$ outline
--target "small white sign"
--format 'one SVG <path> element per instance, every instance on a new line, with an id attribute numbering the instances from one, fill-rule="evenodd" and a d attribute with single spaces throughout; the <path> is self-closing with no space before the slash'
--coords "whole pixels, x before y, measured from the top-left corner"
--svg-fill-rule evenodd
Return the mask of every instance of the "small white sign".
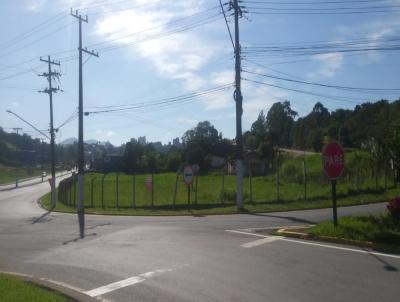
<path id="1" fill-rule="evenodd" d="M 188 185 L 192 184 L 194 176 L 194 174 L 193 170 L 191 166 L 185 166 L 183 173 L 184 180 L 187 185 Z"/>

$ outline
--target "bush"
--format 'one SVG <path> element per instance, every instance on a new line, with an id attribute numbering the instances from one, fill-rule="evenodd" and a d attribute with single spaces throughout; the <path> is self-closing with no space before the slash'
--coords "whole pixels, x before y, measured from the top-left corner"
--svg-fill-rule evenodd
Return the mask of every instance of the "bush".
<path id="1" fill-rule="evenodd" d="M 387 208 L 391 214 L 394 219 L 400 220 L 400 196 L 389 201 Z"/>

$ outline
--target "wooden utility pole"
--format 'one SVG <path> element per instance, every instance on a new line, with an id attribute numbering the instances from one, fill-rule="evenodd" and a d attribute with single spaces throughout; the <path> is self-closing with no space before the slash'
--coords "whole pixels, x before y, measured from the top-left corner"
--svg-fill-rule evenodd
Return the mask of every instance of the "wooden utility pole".
<path id="1" fill-rule="evenodd" d="M 85 235 L 84 230 L 85 223 L 84 212 L 84 150 L 83 127 L 83 88 L 82 55 L 83 52 L 98 57 L 98 53 L 93 52 L 82 48 L 82 22 L 88 23 L 88 18 L 87 14 L 83 19 L 82 15 L 78 14 L 77 9 L 74 13 L 71 8 L 71 15 L 79 20 L 79 45 L 78 49 L 79 53 L 79 106 L 78 113 L 79 119 L 78 142 L 78 203 L 77 210 L 79 225 L 80 233 L 80 237 L 84 238 Z"/>
<path id="2" fill-rule="evenodd" d="M 15 146 L 16 157 L 15 174 L 15 187 L 17 188 L 19 183 L 18 174 L 18 143 L 17 141 Z M 13 128 L 14 132 L 15 130 L 18 137 L 19 134 L 19 131 L 23 129 L 21 128 L 15 127 L 17 128 Z"/>
<path id="3" fill-rule="evenodd" d="M 52 87 L 52 78 L 60 78 L 60 73 L 51 71 L 51 65 L 61 66 L 59 62 L 52 61 L 49 55 L 47 60 L 40 58 L 40 61 L 44 62 L 48 64 L 48 73 L 43 73 L 38 76 L 46 77 L 48 81 L 49 87 L 39 92 L 43 93 L 47 93 L 49 95 L 50 103 L 50 132 L 51 162 L 51 207 L 55 209 L 56 203 L 56 193 L 55 184 L 56 180 L 55 171 L 55 136 L 53 122 L 53 93 L 57 93 L 61 89 Z"/>
<path id="4" fill-rule="evenodd" d="M 243 209 L 243 150 L 242 127 L 242 112 L 243 114 L 242 103 L 243 99 L 241 89 L 241 55 L 240 57 L 241 50 L 239 36 L 239 17 L 243 14 L 237 0 L 234 0 L 230 3 L 234 10 L 235 32 L 235 86 L 234 99 L 236 103 L 236 181 L 237 191 L 236 200 L 237 206 L 239 210 Z"/>

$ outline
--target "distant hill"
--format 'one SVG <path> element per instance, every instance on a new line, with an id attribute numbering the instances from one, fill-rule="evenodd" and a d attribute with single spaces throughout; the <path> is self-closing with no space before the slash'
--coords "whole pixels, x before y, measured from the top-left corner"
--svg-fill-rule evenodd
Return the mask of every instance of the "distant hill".
<path id="1" fill-rule="evenodd" d="M 78 142 L 78 139 L 76 138 L 68 138 L 59 143 L 59 145 L 71 145 Z"/>
<path id="2" fill-rule="evenodd" d="M 73 144 L 78 142 L 78 139 L 76 138 L 71 138 L 73 137 L 69 138 L 68 138 L 59 143 L 59 145 L 63 145 L 64 146 L 69 145 L 73 145 Z M 104 146 L 106 145 L 110 145 L 110 143 L 108 142 L 104 142 L 92 139 L 90 139 L 85 141 L 85 144 L 94 145 L 96 144 Z"/>

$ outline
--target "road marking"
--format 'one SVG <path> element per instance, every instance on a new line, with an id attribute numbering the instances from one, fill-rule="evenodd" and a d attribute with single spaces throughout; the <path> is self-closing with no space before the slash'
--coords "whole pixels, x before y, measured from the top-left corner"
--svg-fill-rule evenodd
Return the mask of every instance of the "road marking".
<path id="1" fill-rule="evenodd" d="M 137 276 L 135 276 L 116 282 L 97 288 L 84 292 L 87 295 L 91 297 L 96 297 L 116 290 L 132 285 L 140 283 L 146 280 L 159 275 L 163 274 L 163 273 L 172 271 L 174 269 L 160 269 L 153 271 L 144 273 Z"/>
<path id="2" fill-rule="evenodd" d="M 286 238 L 282 238 L 283 241 L 291 242 L 305 245 L 309 245 L 314 246 L 327 248 L 340 250 L 354 252 L 364 254 L 371 254 L 377 256 L 387 257 L 396 259 L 400 259 L 400 255 L 389 254 L 385 253 L 376 252 L 365 250 L 350 248 L 343 247 L 317 243 L 313 242 L 303 241 Z"/>
<path id="3" fill-rule="evenodd" d="M 313 246 L 334 249 L 339 250 L 359 253 L 385 257 L 397 259 L 400 259 L 400 255 L 397 255 L 385 253 L 375 252 L 367 250 L 363 250 L 354 248 L 350 248 L 318 243 L 314 242 L 292 239 L 285 237 L 283 237 L 279 240 L 289 242 L 300 244 Z M 267 236 L 260 234 L 246 232 L 233 230 L 225 230 L 228 232 L 236 233 L 246 235 L 261 237 L 268 239 L 273 236 Z M 277 240 L 272 240 L 275 241 Z M 249 244 L 251 243 L 250 241 Z"/>
<path id="4" fill-rule="evenodd" d="M 258 246 L 272 242 L 283 239 L 281 238 L 283 237 L 275 236 L 272 236 L 265 238 L 254 241 L 249 242 L 241 245 L 241 247 L 246 248 L 250 248 Z"/>
<path id="5" fill-rule="evenodd" d="M 224 230 L 228 232 L 241 234 L 245 235 L 249 235 L 259 237 L 265 238 L 269 237 L 261 234 L 247 232 L 235 230 Z"/>

